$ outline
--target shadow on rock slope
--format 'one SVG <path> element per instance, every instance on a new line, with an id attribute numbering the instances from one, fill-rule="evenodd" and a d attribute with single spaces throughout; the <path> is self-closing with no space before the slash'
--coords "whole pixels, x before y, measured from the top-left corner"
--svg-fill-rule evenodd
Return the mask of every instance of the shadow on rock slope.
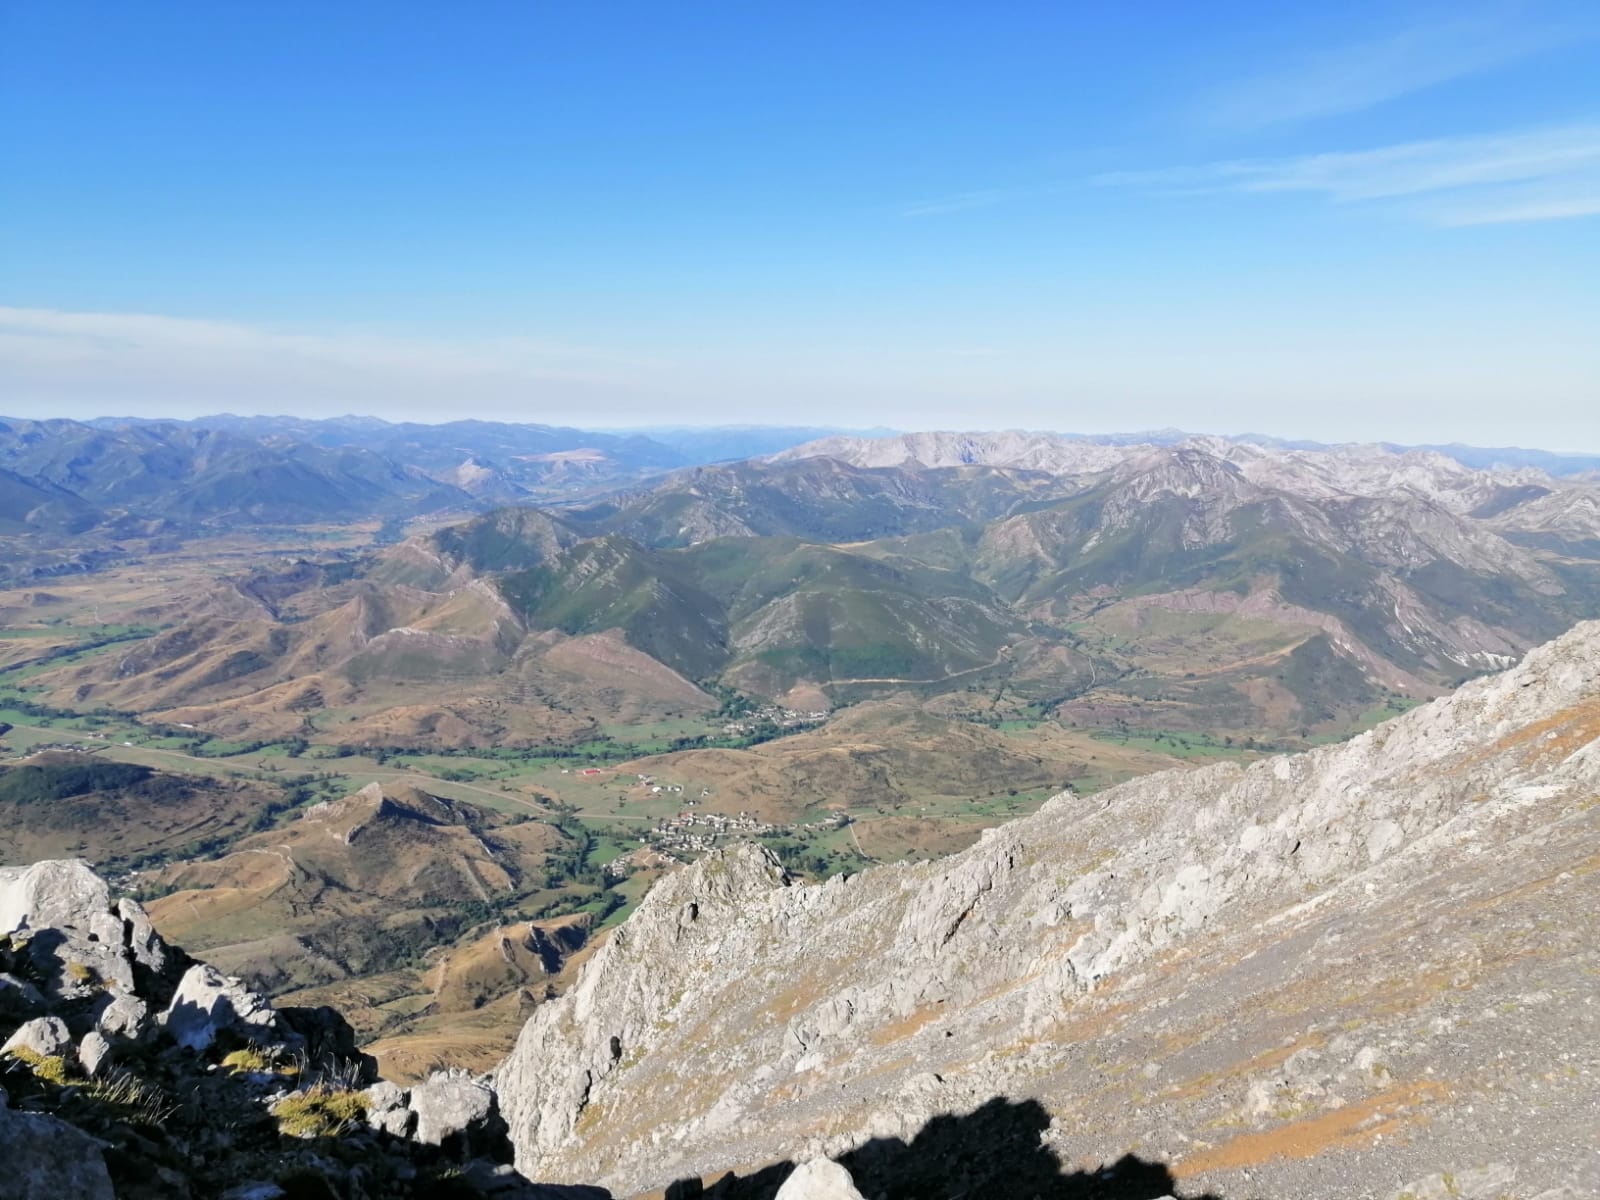
<path id="1" fill-rule="evenodd" d="M 858 1191 L 869 1200 L 954 1200 L 978 1197 L 1003 1197 L 1021 1200 L 1161 1200 L 1179 1197 L 1176 1180 L 1166 1165 L 1129 1155 L 1096 1171 L 1066 1171 L 1057 1153 L 1044 1140 L 1052 1124 L 1048 1113 L 1036 1100 L 1013 1101 L 997 1096 L 967 1115 L 942 1114 L 928 1121 L 909 1143 L 899 1138 L 875 1138 L 836 1160 L 849 1172 Z M 745 1176 L 729 1174 L 708 1186 L 698 1179 L 681 1180 L 667 1190 L 665 1200 L 771 1200 L 798 1165 L 786 1160 Z M 1191 1195 L 1181 1200 L 1216 1200 L 1215 1195 Z"/>

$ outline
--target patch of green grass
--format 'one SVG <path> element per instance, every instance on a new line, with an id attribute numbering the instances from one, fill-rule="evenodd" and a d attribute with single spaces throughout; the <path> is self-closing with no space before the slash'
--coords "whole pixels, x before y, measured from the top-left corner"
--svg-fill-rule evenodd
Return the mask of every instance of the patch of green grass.
<path id="1" fill-rule="evenodd" d="M 275 1069 L 273 1059 L 260 1049 L 249 1047 L 234 1050 L 223 1057 L 220 1065 L 233 1073 L 270 1072 Z"/>
<path id="2" fill-rule="evenodd" d="M 611 890 L 622 895 L 624 899 L 624 903 L 604 918 L 598 927 L 602 929 L 621 924 L 637 907 L 653 881 L 646 876 L 632 876 L 616 884 Z"/>
<path id="3" fill-rule="evenodd" d="M 300 1138 L 333 1137 L 347 1131 L 365 1118 L 367 1111 L 367 1098 L 358 1091 L 332 1089 L 320 1084 L 307 1090 L 293 1094 L 276 1104 L 271 1110 L 282 1133 Z"/>
<path id="4" fill-rule="evenodd" d="M 588 861 L 594 866 L 603 866 L 609 863 L 630 849 L 608 836 L 602 835 L 595 838 L 590 850 Z"/>
<path id="5" fill-rule="evenodd" d="M 26 1047 L 17 1047 L 9 1051 L 9 1056 L 24 1064 L 40 1080 L 63 1087 L 72 1082 L 66 1060 L 62 1055 L 45 1055 Z"/>
<path id="6" fill-rule="evenodd" d="M 1181 758 L 1206 759 L 1242 758 L 1250 752 L 1245 747 L 1229 744 L 1227 740 L 1199 732 L 1154 730 L 1134 731 L 1096 730 L 1090 735 L 1097 740 Z"/>

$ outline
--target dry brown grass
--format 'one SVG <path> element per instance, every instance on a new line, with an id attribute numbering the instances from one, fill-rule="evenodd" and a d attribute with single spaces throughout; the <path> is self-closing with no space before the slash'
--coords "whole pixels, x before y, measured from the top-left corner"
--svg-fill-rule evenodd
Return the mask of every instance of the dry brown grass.
<path id="1" fill-rule="evenodd" d="M 1224 1069 L 1207 1073 L 1168 1087 L 1158 1094 L 1160 1100 L 1191 1100 L 1214 1094 L 1222 1082 L 1229 1079 L 1244 1077 L 1273 1070 L 1301 1049 L 1322 1047 L 1327 1039 L 1322 1034 L 1307 1033 L 1282 1046 L 1276 1047 Z"/>
<path id="2" fill-rule="evenodd" d="M 1591 702 L 1570 707 L 1519 729 L 1503 737 L 1464 760 L 1463 767 L 1483 762 L 1508 752 L 1526 747 L 1540 764 L 1546 765 L 1563 760 L 1600 736 L 1600 703 Z"/>
<path id="3" fill-rule="evenodd" d="M 1359 1148 L 1402 1128 L 1426 1119 L 1423 1107 L 1448 1099 L 1451 1090 L 1440 1082 L 1418 1082 L 1394 1086 L 1367 1099 L 1314 1116 L 1292 1121 L 1267 1131 L 1241 1134 L 1215 1146 L 1187 1156 L 1175 1163 L 1172 1173 L 1181 1180 L 1213 1172 L 1247 1169 L 1277 1160 L 1303 1159 L 1337 1151 Z"/>
<path id="4" fill-rule="evenodd" d="M 904 1018 L 880 1026 L 871 1033 L 870 1040 L 874 1045 L 884 1046 L 913 1036 L 941 1015 L 944 1010 L 934 1004 L 918 1008 Z"/>

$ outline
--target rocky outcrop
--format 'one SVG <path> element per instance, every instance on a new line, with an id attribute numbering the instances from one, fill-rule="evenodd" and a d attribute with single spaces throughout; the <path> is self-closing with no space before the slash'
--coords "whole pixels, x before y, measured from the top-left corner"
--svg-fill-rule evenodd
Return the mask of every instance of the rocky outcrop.
<path id="1" fill-rule="evenodd" d="M 50 860 L 23 867 L 0 867 L 0 935 L 8 935 L 13 945 L 25 948 L 26 971 L 36 983 L 40 1001 L 63 1002 L 100 996 L 113 997 L 132 993 L 136 987 L 168 995 L 178 960 L 168 952 L 140 905 L 126 898 L 113 905 L 108 885 L 82 860 Z"/>
<path id="2" fill-rule="evenodd" d="M 776 1194 L 775 1200 L 864 1200 L 848 1171 L 840 1165 L 825 1158 L 818 1158 L 800 1165 L 783 1183 Z"/>
<path id="3" fill-rule="evenodd" d="M 81 860 L 54 860 L 41 862 L 25 867 L 0 867 L 0 930 L 7 932 L 42 928 L 75 929 L 83 926 L 105 928 L 105 918 L 111 908 L 109 886 Z M 114 941 L 121 943 L 121 931 L 118 927 Z"/>
<path id="4" fill-rule="evenodd" d="M 82 1197 L 133 1200 L 310 1195 L 348 1200 L 482 1194 L 518 1200 L 606 1196 L 600 1189 L 538 1188 L 503 1162 L 511 1156 L 493 1093 L 484 1081 L 459 1072 L 439 1073 L 407 1093 L 391 1084 L 357 1090 L 373 1079 L 372 1060 L 358 1050 L 351 1027 L 331 1008 L 274 1008 L 263 996 L 162 942 L 134 901 L 113 902 L 108 887 L 83 862 L 63 861 L 0 869 L 0 1078 L 6 1104 L 0 1114 L 0 1197 Z"/>
<path id="5" fill-rule="evenodd" d="M 943 1121 L 957 1146 L 961 1123 L 1001 1096 L 1034 1105 L 1046 1118 L 1022 1140 L 1090 1173 L 1137 1150 L 1172 1164 L 1160 1192 L 1205 1185 L 1222 1195 L 1386 1195 L 1405 1180 L 1480 1168 L 1484 1143 L 1516 1134 L 1526 1194 L 1568 1185 L 1600 1192 L 1599 1167 L 1580 1150 L 1600 1095 L 1600 1011 L 1591 1001 L 1600 940 L 1579 914 L 1599 910 L 1600 624 L 1589 624 L 1530 654 L 1523 663 L 1340 745 L 1296 756 L 1150 776 L 1094 796 L 1064 795 L 943 862 L 885 867 L 818 885 L 796 885 L 768 853 L 753 847 L 715 854 L 661 884 L 588 963 L 569 994 L 536 1010 L 495 1081 L 522 1171 L 551 1179 L 598 1182 L 626 1195 L 755 1163 L 844 1157 L 877 1143 L 930 1145 L 924 1134 Z"/>
<path id="6" fill-rule="evenodd" d="M 505 1126 L 498 1114 L 495 1094 L 488 1080 L 461 1070 L 440 1070 L 408 1091 L 385 1079 L 365 1089 L 367 1124 L 396 1136 L 408 1136 L 425 1145 L 449 1147 L 455 1155 L 491 1154 L 504 1143 Z"/>
<path id="7" fill-rule="evenodd" d="M 231 1034 L 244 1041 L 275 1043 L 285 1040 L 277 1014 L 266 997 L 247 988 L 237 979 L 224 976 L 209 964 L 196 964 L 185 973 L 161 1022 L 171 1037 L 181 1046 L 194 1051 L 203 1051 L 211 1047 L 221 1035 Z"/>
<path id="8" fill-rule="evenodd" d="M 72 1040 L 64 1022 L 55 1017 L 39 1017 L 24 1023 L 0 1047 L 0 1055 L 16 1055 L 20 1052 L 43 1057 L 60 1056 L 72 1049 Z"/>
<path id="9" fill-rule="evenodd" d="M 496 1108 L 494 1092 L 488 1084 L 463 1071 L 451 1070 L 435 1073 L 412 1089 L 408 1105 L 416 1117 L 414 1137 L 424 1144 L 438 1146 L 450 1142 L 460 1143 L 464 1149 L 477 1140 L 480 1149 L 488 1149 L 484 1144 L 492 1137 L 491 1129 Z"/>
<path id="10" fill-rule="evenodd" d="M 64 1121 L 45 1114 L 11 1110 L 4 1092 L 0 1092 L 0 1181 L 0 1196 L 24 1198 L 39 1197 L 70 1197 L 74 1200 L 117 1200 L 104 1158 L 103 1144 Z"/>

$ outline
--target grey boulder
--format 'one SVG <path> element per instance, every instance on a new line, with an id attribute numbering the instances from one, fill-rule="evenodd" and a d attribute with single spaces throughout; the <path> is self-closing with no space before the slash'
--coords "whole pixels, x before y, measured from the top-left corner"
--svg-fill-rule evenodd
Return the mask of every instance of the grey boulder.
<path id="1" fill-rule="evenodd" d="M 102 1066 L 107 1064 L 112 1050 L 110 1042 L 98 1031 L 92 1030 L 85 1034 L 78 1046 L 77 1055 L 80 1067 L 87 1076 L 94 1078 L 99 1073 Z"/>
<path id="2" fill-rule="evenodd" d="M 0 1195 L 22 1197 L 70 1197 L 74 1200 L 115 1200 L 114 1189 L 104 1160 L 102 1143 L 63 1121 L 47 1114 L 12 1111 L 0 1092 L 0 1162 L 5 1163 L 4 1176 L 0 1178 Z"/>
<path id="3" fill-rule="evenodd" d="M 109 886 L 82 859 L 41 861 L 29 867 L 0 867 L 0 933 L 47 928 L 76 928 L 84 925 L 92 914 L 109 912 L 111 906 Z"/>
<path id="4" fill-rule="evenodd" d="M 397 1137 L 407 1137 L 412 1121 L 412 1114 L 407 1104 L 407 1093 L 397 1085 L 387 1080 L 381 1080 L 364 1090 L 363 1094 L 367 1101 L 367 1122 L 370 1127 Z"/>
<path id="5" fill-rule="evenodd" d="M 775 1200 L 864 1200 L 848 1171 L 841 1165 L 826 1158 L 816 1158 L 802 1164 L 786 1179 L 776 1194 Z"/>
<path id="6" fill-rule="evenodd" d="M 282 1040 L 278 1030 L 277 1015 L 268 1001 L 235 978 L 226 976 L 208 964 L 196 964 L 184 974 L 169 1006 L 160 1021 L 178 1044 L 197 1052 L 210 1047 L 221 1033 L 228 1031 L 254 1043 L 274 1043 Z"/>
<path id="7" fill-rule="evenodd" d="M 96 1028 L 102 1035 L 123 1037 L 133 1041 L 141 1038 L 151 1029 L 149 1007 L 142 999 L 131 995 L 114 997 L 99 1013 L 96 1019 Z"/>
<path id="8" fill-rule="evenodd" d="M 33 1019 L 20 1026 L 0 1048 L 0 1054 L 11 1054 L 20 1050 L 47 1057 L 64 1054 L 73 1044 L 66 1024 L 57 1017 L 48 1016 Z"/>
<path id="9" fill-rule="evenodd" d="M 410 1108 L 416 1115 L 415 1139 L 425 1144 L 442 1146 L 447 1143 L 456 1144 L 463 1150 L 490 1136 L 496 1113 L 495 1093 L 487 1084 L 463 1070 L 437 1071 L 411 1090 Z"/>

